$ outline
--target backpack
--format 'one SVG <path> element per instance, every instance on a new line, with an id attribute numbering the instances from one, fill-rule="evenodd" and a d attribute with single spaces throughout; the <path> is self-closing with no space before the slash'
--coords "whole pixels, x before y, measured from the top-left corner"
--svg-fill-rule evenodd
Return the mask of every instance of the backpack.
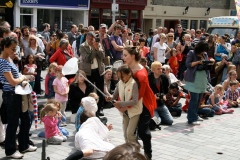
<path id="1" fill-rule="evenodd" d="M 149 125 L 150 130 L 154 130 L 157 129 L 161 130 L 160 123 L 160 121 L 158 120 L 156 116 L 152 117 L 154 118 L 151 118 Z"/>

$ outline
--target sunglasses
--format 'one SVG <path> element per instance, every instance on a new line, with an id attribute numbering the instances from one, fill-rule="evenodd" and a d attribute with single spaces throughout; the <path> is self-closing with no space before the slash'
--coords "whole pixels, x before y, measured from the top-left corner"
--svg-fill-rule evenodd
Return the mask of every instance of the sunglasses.
<path id="1" fill-rule="evenodd" d="M 35 42 L 35 39 L 30 39 L 30 41 L 34 40 Z"/>
<path id="2" fill-rule="evenodd" d="M 56 35 L 52 35 L 52 37 L 56 37 Z"/>
<path id="3" fill-rule="evenodd" d="M 20 32 L 15 32 L 16 34 L 20 34 Z"/>
<path id="4" fill-rule="evenodd" d="M 167 36 L 170 38 L 171 37 L 172 38 L 174 36 Z"/>

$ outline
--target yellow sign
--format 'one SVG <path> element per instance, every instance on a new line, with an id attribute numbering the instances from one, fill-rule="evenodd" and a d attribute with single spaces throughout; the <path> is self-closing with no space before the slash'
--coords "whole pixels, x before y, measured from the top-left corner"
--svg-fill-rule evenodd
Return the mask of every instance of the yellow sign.
<path id="1" fill-rule="evenodd" d="M 9 8 L 12 8 L 13 6 L 13 5 L 12 1 L 9 0 L 9 1 L 4 4 Z"/>

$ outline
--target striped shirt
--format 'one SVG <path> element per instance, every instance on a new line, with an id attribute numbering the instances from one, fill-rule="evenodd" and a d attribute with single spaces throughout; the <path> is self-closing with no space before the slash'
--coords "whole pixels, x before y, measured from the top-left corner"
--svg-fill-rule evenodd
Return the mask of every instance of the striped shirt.
<path id="1" fill-rule="evenodd" d="M 226 99 L 228 99 L 232 101 L 237 101 L 238 97 L 240 97 L 240 94 L 238 90 L 236 89 L 235 91 L 231 91 L 230 87 L 226 92 Z"/>
<path id="2" fill-rule="evenodd" d="M 18 69 L 15 64 L 8 61 L 6 59 L 0 58 L 0 81 L 3 85 L 3 89 L 1 90 L 6 91 L 13 91 L 15 90 L 15 86 L 11 86 L 9 82 L 7 80 L 4 75 L 4 73 L 8 72 L 12 72 L 11 73 L 15 79 L 19 78 L 19 73 Z"/>

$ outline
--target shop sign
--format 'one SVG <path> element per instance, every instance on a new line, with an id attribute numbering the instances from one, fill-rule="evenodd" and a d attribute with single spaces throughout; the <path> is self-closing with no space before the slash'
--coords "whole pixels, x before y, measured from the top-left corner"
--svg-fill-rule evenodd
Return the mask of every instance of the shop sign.
<path id="1" fill-rule="evenodd" d="M 89 10 L 89 1 L 91 0 L 21 0 L 19 1 L 19 5 L 20 7 L 24 7 L 45 8 L 50 8 L 67 9 L 74 9 Z"/>
<path id="2" fill-rule="evenodd" d="M 14 6 L 15 0 L 0 0 L 0 7 L 3 7 L 6 8 L 4 7 L 8 8 L 12 8 Z"/>

